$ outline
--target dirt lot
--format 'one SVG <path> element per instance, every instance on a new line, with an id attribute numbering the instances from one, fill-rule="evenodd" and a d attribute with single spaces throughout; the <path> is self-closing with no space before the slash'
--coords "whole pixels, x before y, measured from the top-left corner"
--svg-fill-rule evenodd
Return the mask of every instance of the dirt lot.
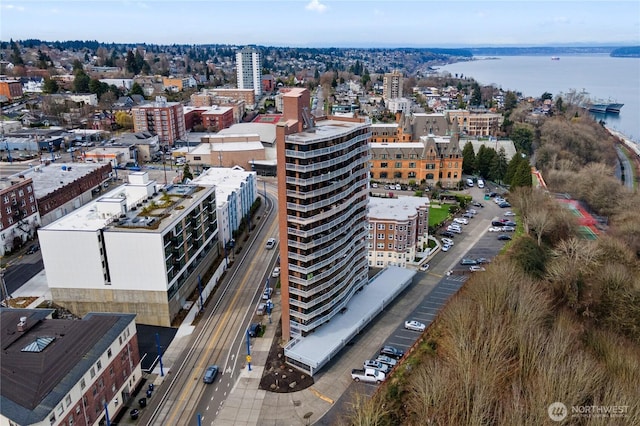
<path id="1" fill-rule="evenodd" d="M 284 350 L 280 345 L 282 333 L 281 325 L 279 321 L 271 348 L 266 363 L 264 371 L 259 388 L 268 391 L 280 393 L 296 392 L 310 387 L 314 382 L 313 378 L 306 373 L 285 364 L 284 359 Z"/>

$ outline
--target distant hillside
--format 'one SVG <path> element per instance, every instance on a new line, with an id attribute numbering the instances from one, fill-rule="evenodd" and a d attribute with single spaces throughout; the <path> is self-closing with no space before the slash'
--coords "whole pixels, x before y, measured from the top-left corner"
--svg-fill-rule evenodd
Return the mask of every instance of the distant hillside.
<path id="1" fill-rule="evenodd" d="M 631 46 L 627 47 L 622 47 L 615 49 L 611 52 L 610 56 L 615 57 L 631 57 L 636 58 L 640 57 L 640 46 Z"/>
<path id="2" fill-rule="evenodd" d="M 520 56 L 543 55 L 553 56 L 566 55 L 589 54 L 609 54 L 622 47 L 612 46 L 603 46 L 585 47 L 587 46 L 571 47 L 541 46 L 537 47 L 492 47 L 470 48 L 474 56 Z"/>

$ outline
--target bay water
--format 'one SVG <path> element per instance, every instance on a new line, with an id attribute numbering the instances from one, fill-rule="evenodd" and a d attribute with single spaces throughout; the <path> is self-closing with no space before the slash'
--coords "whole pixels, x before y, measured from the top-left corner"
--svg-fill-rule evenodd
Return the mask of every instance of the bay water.
<path id="1" fill-rule="evenodd" d="M 605 114 L 595 115 L 598 120 L 603 119 L 608 126 L 624 134 L 630 139 L 640 144 L 640 58 L 617 58 L 606 55 L 565 55 L 554 61 L 548 56 L 506 56 L 453 63 L 439 68 L 439 72 L 449 72 L 453 77 L 457 74 L 473 78 L 482 85 L 493 85 L 500 88 L 519 92 L 526 96 L 540 97 L 545 91 L 555 96 L 572 91 L 587 92 L 589 99 L 623 103 L 620 114 Z"/>

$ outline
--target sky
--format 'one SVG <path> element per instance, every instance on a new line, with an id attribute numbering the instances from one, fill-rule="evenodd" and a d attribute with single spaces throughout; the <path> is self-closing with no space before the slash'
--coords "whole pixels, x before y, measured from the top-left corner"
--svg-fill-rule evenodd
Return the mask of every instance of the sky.
<path id="1" fill-rule="evenodd" d="M 143 1 L 123 0 L 99 1 L 84 0 L 64 1 L 0 0 L 0 41 L 32 39 L 51 41 L 76 40 L 94 40 L 107 43 L 189 44 L 218 44 L 305 47 L 453 47 L 575 45 L 640 45 L 640 0 L 609 1 L 571 0 L 542 1 L 520 0 L 478 1 L 438 0 L 258 0 L 147 0 Z"/>

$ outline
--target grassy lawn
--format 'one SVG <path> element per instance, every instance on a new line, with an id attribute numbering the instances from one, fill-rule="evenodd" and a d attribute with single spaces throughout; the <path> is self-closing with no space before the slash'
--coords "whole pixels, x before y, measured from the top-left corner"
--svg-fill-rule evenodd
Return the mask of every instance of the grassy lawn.
<path id="1" fill-rule="evenodd" d="M 452 205 L 444 204 L 431 203 L 429 213 L 429 226 L 435 226 L 439 224 L 445 220 L 449 214 L 449 207 Z"/>

